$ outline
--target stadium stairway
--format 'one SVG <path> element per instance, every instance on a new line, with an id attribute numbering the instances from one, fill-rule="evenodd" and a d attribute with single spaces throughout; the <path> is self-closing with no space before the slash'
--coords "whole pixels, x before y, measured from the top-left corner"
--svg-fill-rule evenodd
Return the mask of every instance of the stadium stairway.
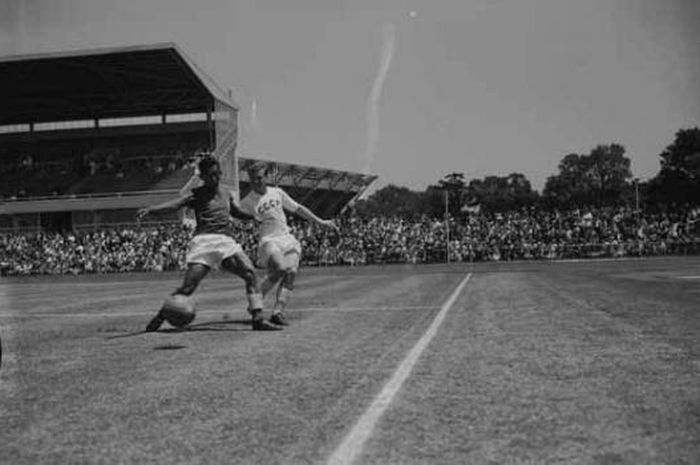
<path id="1" fill-rule="evenodd" d="M 17 194 L 20 190 L 24 190 L 26 197 L 48 196 L 56 194 L 61 195 L 67 192 L 81 177 L 75 173 L 70 172 L 66 173 L 14 173 L 10 176 L 4 176 L 0 181 L 2 195 L 6 197 L 10 197 Z"/>

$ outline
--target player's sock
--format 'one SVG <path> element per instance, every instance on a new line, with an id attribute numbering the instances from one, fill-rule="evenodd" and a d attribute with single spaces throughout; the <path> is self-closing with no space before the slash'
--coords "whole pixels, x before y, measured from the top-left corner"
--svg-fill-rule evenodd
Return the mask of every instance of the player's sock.
<path id="1" fill-rule="evenodd" d="M 254 293 L 252 294 L 247 294 L 249 305 L 248 311 L 251 315 L 252 321 L 252 327 L 254 331 L 269 331 L 280 330 L 283 328 L 264 319 L 262 310 L 263 302 L 262 294 L 258 293 Z"/>
<path id="2" fill-rule="evenodd" d="M 281 286 L 277 293 L 276 302 L 273 309 L 273 314 L 278 313 L 284 311 L 286 307 L 289 300 L 293 294 L 293 290 L 283 286 Z"/>
<path id="3" fill-rule="evenodd" d="M 277 296 L 277 300 L 274 306 L 270 320 L 273 323 L 282 326 L 288 326 L 289 324 L 288 320 L 284 312 L 288 301 L 292 294 L 292 290 L 288 288 L 282 286 L 278 292 Z"/>
<path id="4" fill-rule="evenodd" d="M 247 296 L 249 306 L 248 307 L 249 312 L 253 315 L 255 314 L 260 315 L 260 318 L 262 318 L 263 299 L 263 295 L 260 293 L 248 293 Z"/>

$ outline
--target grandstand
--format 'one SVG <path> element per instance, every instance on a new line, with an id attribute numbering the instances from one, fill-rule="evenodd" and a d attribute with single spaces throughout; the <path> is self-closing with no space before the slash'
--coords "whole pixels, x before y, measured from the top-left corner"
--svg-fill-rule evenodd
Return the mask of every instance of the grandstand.
<path id="1" fill-rule="evenodd" d="M 276 162 L 263 159 L 239 158 L 236 151 L 238 106 L 226 92 L 175 44 L 162 44 L 0 58 L 0 184 L 0 231 L 68 230 L 92 229 L 133 223 L 136 209 L 172 197 L 184 186 L 193 174 L 197 157 L 203 153 L 213 153 L 221 160 L 226 184 L 245 190 L 247 184 L 242 168 L 253 162 L 268 164 L 275 183 L 284 187 L 298 200 L 323 215 L 333 215 L 366 189 L 377 177 L 362 174 Z M 182 220 L 177 213 L 160 217 L 159 222 L 174 222 Z"/>

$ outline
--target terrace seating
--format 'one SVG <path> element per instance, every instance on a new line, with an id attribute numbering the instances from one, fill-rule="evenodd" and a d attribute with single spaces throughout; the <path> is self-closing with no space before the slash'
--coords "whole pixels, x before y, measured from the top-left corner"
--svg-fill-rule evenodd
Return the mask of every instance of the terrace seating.
<path id="1" fill-rule="evenodd" d="M 56 171 L 34 170 L 32 171 L 19 171 L 11 173 L 3 173 L 0 177 L 0 196 L 7 199 L 33 197 L 39 197 L 66 194 L 69 190 L 71 185 L 77 182 L 81 177 L 79 174 L 71 171 Z"/>
<path id="2" fill-rule="evenodd" d="M 167 175 L 157 181 L 151 188 L 153 190 L 174 190 L 182 188 L 192 176 L 195 170 L 191 168 L 184 167 L 174 172 Z"/>
<path id="3" fill-rule="evenodd" d="M 164 157 L 139 157 L 121 160 L 118 166 L 106 171 L 102 170 L 87 176 L 70 188 L 70 193 L 78 195 L 82 194 L 131 192 L 153 190 L 178 189 L 191 177 L 192 169 L 177 169 L 174 160 Z"/>

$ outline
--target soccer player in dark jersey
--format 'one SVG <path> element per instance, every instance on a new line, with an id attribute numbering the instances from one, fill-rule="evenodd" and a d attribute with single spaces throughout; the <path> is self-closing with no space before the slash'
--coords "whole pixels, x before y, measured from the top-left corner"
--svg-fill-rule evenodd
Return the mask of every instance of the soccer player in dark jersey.
<path id="1" fill-rule="evenodd" d="M 174 291 L 173 295 L 180 294 L 188 297 L 192 295 L 201 281 L 211 269 L 221 267 L 245 280 L 247 297 L 254 330 L 278 330 L 282 328 L 264 319 L 262 313 L 263 299 L 253 264 L 240 245 L 234 240 L 232 216 L 242 219 L 253 219 L 253 217 L 243 212 L 237 207 L 231 191 L 219 184 L 222 174 L 218 160 L 211 156 L 206 156 L 200 160 L 198 167 L 203 184 L 175 199 L 156 205 L 140 209 L 136 214 L 139 220 L 151 213 L 178 209 L 184 207 L 194 209 L 196 222 L 195 234 L 188 245 L 186 258 L 187 268 L 182 285 Z M 165 320 L 161 310 L 146 327 L 146 331 L 156 331 Z"/>

